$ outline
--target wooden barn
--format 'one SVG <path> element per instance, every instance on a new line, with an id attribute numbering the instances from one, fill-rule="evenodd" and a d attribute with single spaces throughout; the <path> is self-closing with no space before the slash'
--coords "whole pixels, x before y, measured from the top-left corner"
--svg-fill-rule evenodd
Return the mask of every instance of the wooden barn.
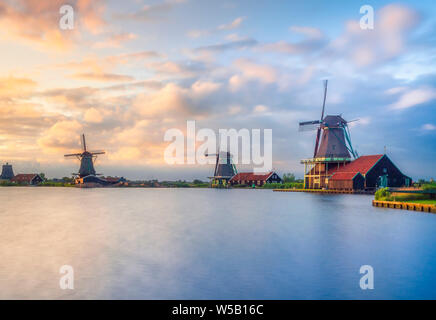
<path id="1" fill-rule="evenodd" d="M 35 185 L 39 184 L 45 180 L 38 174 L 18 174 L 12 178 L 11 181 L 20 184 Z"/>
<path id="2" fill-rule="evenodd" d="M 270 172 L 265 174 L 245 173 L 239 173 L 232 177 L 229 182 L 232 185 L 238 185 L 259 186 L 263 186 L 264 184 L 271 183 L 280 183 L 283 181 L 282 180 L 277 173 L 273 172 Z"/>
<path id="3" fill-rule="evenodd" d="M 411 178 L 403 174 L 388 157 L 389 156 L 385 155 L 372 155 L 362 156 L 351 162 L 335 170 L 329 172 L 330 176 L 328 179 L 328 189 L 345 190 L 373 190 L 379 187 L 396 187 L 409 186 L 412 182 Z"/>

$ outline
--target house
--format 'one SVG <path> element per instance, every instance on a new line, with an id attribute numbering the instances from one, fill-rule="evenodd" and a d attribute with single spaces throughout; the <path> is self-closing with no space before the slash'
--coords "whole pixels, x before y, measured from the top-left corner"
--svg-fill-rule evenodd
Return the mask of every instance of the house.
<path id="1" fill-rule="evenodd" d="M 283 181 L 282 180 L 277 173 L 273 172 L 270 172 L 265 174 L 247 173 L 239 173 L 232 177 L 228 182 L 232 185 L 240 185 L 257 186 L 261 186 L 267 183 L 280 183 Z"/>
<path id="2" fill-rule="evenodd" d="M 21 184 L 35 185 L 39 184 L 45 180 L 38 174 L 18 174 L 12 178 L 11 181 L 16 183 Z"/>
<path id="3" fill-rule="evenodd" d="M 411 185 L 412 179 L 401 172 L 389 158 L 386 154 L 381 155 L 372 155 L 362 156 L 351 162 L 337 168 L 333 168 L 328 171 L 329 176 L 328 181 L 328 189 L 345 190 L 374 190 L 379 187 L 399 187 Z"/>

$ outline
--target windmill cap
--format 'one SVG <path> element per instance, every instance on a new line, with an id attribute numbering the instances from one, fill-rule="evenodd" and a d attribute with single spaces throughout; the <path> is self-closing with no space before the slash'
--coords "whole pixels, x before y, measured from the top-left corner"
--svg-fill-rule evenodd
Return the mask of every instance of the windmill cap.
<path id="1" fill-rule="evenodd" d="M 330 126 L 335 126 L 339 124 L 345 124 L 348 122 L 344 119 L 343 119 L 341 115 L 328 115 L 324 117 L 323 122 L 325 125 Z"/>

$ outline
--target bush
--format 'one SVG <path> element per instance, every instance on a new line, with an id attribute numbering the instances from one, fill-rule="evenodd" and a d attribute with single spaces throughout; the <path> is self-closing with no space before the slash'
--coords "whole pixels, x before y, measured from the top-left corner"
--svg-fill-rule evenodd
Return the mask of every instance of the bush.
<path id="1" fill-rule="evenodd" d="M 289 183 L 285 183 L 279 184 L 281 183 L 275 183 L 267 184 L 263 185 L 263 188 L 268 189 L 302 189 L 304 186 L 304 184 L 299 182 L 287 182 Z"/>
<path id="2" fill-rule="evenodd" d="M 3 180 L 1 181 L 0 182 L 0 186 L 16 186 L 17 184 L 13 182 L 7 180 Z"/>
<path id="3" fill-rule="evenodd" d="M 436 183 L 431 183 L 427 184 L 423 184 L 422 187 L 423 190 L 436 190 Z"/>
<path id="4" fill-rule="evenodd" d="M 49 181 L 44 181 L 40 183 L 39 186 L 57 187 L 65 187 L 74 186 L 74 184 L 72 183 L 61 182 Z"/>
<path id="5" fill-rule="evenodd" d="M 390 195 L 389 188 L 381 188 L 377 190 L 375 194 L 375 200 L 385 201 L 389 201 L 392 200 L 391 193 Z"/>

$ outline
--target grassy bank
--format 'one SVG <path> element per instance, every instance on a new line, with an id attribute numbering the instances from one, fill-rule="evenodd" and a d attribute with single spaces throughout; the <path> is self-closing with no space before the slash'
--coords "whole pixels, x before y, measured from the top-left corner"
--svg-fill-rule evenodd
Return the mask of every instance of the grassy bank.
<path id="1" fill-rule="evenodd" d="M 430 199 L 430 194 L 412 194 L 414 193 L 406 194 L 408 193 L 400 194 L 401 193 L 394 194 L 390 193 L 388 188 L 383 188 L 378 190 L 375 194 L 375 200 L 381 201 L 404 202 L 410 203 L 429 204 L 436 205 L 436 199 Z M 422 188 L 424 190 L 436 190 L 436 185 L 432 184 L 428 184 L 424 189 L 424 185 Z"/>
<path id="2" fill-rule="evenodd" d="M 418 199 L 414 199 L 416 200 L 406 200 L 402 202 L 412 203 L 427 204 L 436 205 L 436 199 L 422 199 L 424 200 Z M 402 200 L 398 200 L 396 201 L 400 201 Z"/>

